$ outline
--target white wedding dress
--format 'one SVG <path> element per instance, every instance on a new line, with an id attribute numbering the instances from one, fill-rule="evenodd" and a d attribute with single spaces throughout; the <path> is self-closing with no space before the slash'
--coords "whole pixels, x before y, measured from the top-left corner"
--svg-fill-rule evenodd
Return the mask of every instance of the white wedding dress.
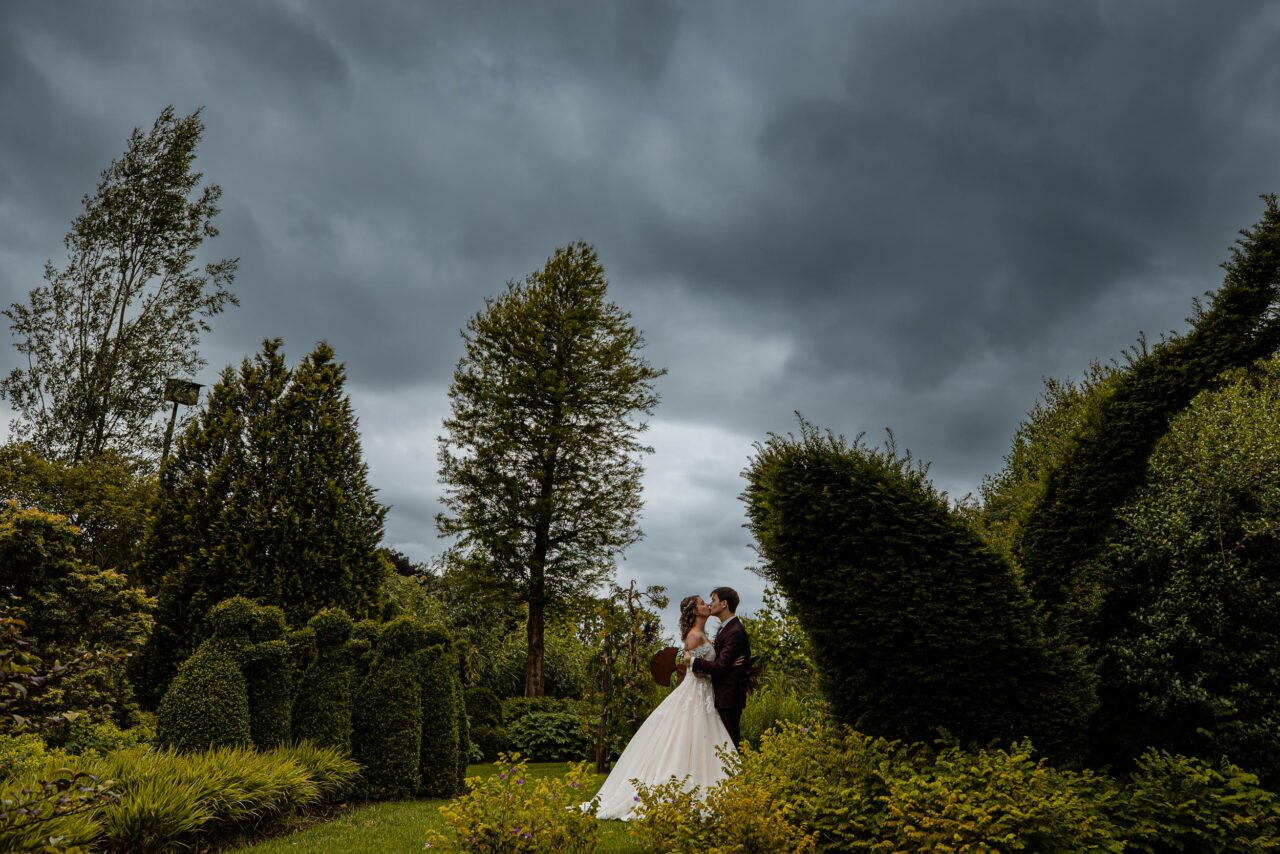
<path id="1" fill-rule="evenodd" d="M 690 670 L 683 680 L 654 710 L 642 724 L 626 747 L 599 792 L 598 819 L 627 819 L 638 804 L 633 778 L 651 786 L 688 775 L 687 788 L 700 787 L 705 791 L 729 775 L 716 749 L 733 750 L 732 741 L 715 708 L 711 679 L 694 676 Z M 687 657 L 714 658 L 714 648 L 709 642 L 691 651 Z"/>

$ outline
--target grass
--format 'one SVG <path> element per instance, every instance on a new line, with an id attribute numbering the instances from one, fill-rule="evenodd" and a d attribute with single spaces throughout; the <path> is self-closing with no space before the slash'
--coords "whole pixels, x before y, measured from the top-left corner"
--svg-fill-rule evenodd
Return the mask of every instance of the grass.
<path id="1" fill-rule="evenodd" d="M 358 806 L 326 821 L 311 824 L 287 835 L 282 835 L 234 850 L 256 854 L 283 854 L 287 852 L 306 852 L 310 854 L 357 854 L 363 852 L 421 851 L 427 828 L 444 829 L 437 809 L 443 800 L 411 800 L 373 803 Z M 600 854 L 637 854 L 640 850 L 627 835 L 625 823 L 618 821 L 598 821 L 601 834 Z M 569 767 L 564 763 L 531 763 L 528 767 L 530 779 L 564 775 Z M 498 772 L 493 764 L 469 765 L 468 776 L 486 777 Z M 585 797 L 590 798 L 605 780 L 604 775 L 595 775 Z"/>

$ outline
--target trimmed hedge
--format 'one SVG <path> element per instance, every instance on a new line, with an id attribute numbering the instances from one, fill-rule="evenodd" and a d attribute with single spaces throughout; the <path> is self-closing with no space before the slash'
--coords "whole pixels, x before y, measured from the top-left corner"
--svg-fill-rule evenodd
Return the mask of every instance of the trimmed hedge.
<path id="1" fill-rule="evenodd" d="M 255 644 L 249 653 L 244 666 L 244 672 L 249 699 L 251 735 L 254 745 L 261 749 L 268 749 L 288 744 L 291 739 L 292 691 L 293 673 L 289 646 L 284 637 Z"/>
<path id="2" fill-rule="evenodd" d="M 493 727 L 502 725 L 502 703 L 494 692 L 487 688 L 480 686 L 474 686 L 466 689 L 465 694 L 466 711 L 472 727 L 486 726 Z"/>
<path id="3" fill-rule="evenodd" d="M 252 743 L 247 685 L 239 663 L 244 654 L 241 645 L 221 639 L 211 639 L 204 642 L 196 653 L 183 663 L 160 704 L 157 714 L 157 742 L 184 751 L 199 750 L 215 747 L 243 747 Z"/>
<path id="4" fill-rule="evenodd" d="M 341 609 L 327 609 L 312 617 L 308 625 L 310 636 L 315 640 L 311 663 L 302 675 L 293 711 L 293 729 L 295 738 L 308 740 L 316 744 L 351 750 L 354 677 L 350 652 L 347 645 L 353 624 L 351 618 Z"/>
<path id="5" fill-rule="evenodd" d="M 927 742 L 941 727 L 966 742 L 1010 741 L 1031 735 L 1057 758 L 1080 756 L 1093 692 L 1083 658 L 1074 648 L 1045 636 L 1033 603 L 1011 566 L 966 524 L 910 458 L 825 433 L 802 421 L 800 438 L 775 436 L 757 449 L 746 475 L 749 524 L 765 561 L 765 571 L 785 594 L 824 665 L 820 670 L 821 685 L 837 718 L 872 735 Z M 515 747 L 521 744 L 513 725 L 507 725 Z"/>
<path id="6" fill-rule="evenodd" d="M 371 799 L 407 798 L 420 791 L 423 712 L 423 653 L 437 637 L 428 627 L 411 617 L 400 617 L 384 625 L 374 652 L 372 665 L 358 692 L 353 712 L 352 746 L 355 758 L 365 768 L 360 793 Z"/>
<path id="7" fill-rule="evenodd" d="M 465 770 L 466 747 L 461 744 L 462 728 L 466 718 L 461 702 L 461 693 L 455 653 L 443 630 L 433 627 L 437 646 L 427 651 L 422 670 L 422 735 L 420 757 L 421 793 L 429 797 L 450 798 L 462 790 L 458 770 L 460 758 Z"/>
<path id="8" fill-rule="evenodd" d="M 249 650 L 249 638 L 257 620 L 258 606 L 243 597 L 234 597 L 211 607 L 207 618 L 213 634 L 179 668 L 157 711 L 157 742 L 182 750 L 199 750 L 215 747 L 237 747 L 251 744 L 250 714 L 247 683 L 242 668 Z"/>

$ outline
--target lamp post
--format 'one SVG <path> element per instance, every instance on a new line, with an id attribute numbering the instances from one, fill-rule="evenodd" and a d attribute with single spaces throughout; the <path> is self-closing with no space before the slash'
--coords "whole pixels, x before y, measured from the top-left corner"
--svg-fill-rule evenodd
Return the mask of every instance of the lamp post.
<path id="1" fill-rule="evenodd" d="M 202 384 L 179 378 L 171 378 L 166 381 L 164 400 L 173 402 L 173 406 L 164 441 L 162 453 L 161 464 L 166 460 L 169 451 L 179 403 L 190 406 L 197 404 L 200 389 Z"/>

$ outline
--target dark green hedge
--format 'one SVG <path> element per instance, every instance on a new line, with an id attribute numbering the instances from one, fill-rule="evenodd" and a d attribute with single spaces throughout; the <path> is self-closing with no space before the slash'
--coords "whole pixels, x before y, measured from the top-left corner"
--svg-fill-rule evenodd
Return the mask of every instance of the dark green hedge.
<path id="1" fill-rule="evenodd" d="M 244 654 L 243 646 L 233 641 L 213 638 L 204 642 L 196 653 L 182 664 L 160 704 L 156 719 L 156 737 L 159 744 L 186 751 L 228 746 L 248 746 L 251 742 L 249 702 L 245 678 L 241 670 L 241 660 Z"/>
<path id="2" fill-rule="evenodd" d="M 245 661 L 244 670 L 250 709 L 250 725 L 253 744 L 260 749 L 268 749 L 288 744 L 291 740 L 292 692 L 293 674 L 290 648 L 284 637 L 254 644 Z"/>
<path id="3" fill-rule="evenodd" d="M 353 711 L 352 747 L 355 758 L 364 768 L 361 790 L 364 796 L 373 799 L 407 798 L 417 794 L 421 787 L 420 767 L 423 724 L 423 651 L 429 647 L 434 636 L 429 627 L 406 615 L 384 625 L 374 651 L 371 668 L 361 684 Z"/>
<path id="4" fill-rule="evenodd" d="M 1064 463 L 1050 473 L 1040 502 L 1031 510 L 1016 552 L 1034 597 L 1054 610 L 1066 608 L 1064 623 L 1084 620 L 1083 629 L 1088 632 L 1100 609 L 1115 616 L 1093 631 L 1095 637 L 1106 638 L 1130 613 L 1124 602 L 1108 602 L 1109 590 L 1099 590 L 1094 557 L 1114 527 L 1116 510 L 1145 481 L 1147 460 L 1173 415 L 1188 405 L 1194 396 L 1228 369 L 1247 366 L 1280 348 L 1280 318 L 1274 313 L 1280 298 L 1280 210 L 1275 196 L 1266 196 L 1263 216 L 1233 247 L 1222 287 L 1212 296 L 1208 309 L 1197 312 L 1191 332 L 1159 344 L 1139 356 L 1120 377 L 1113 393 L 1102 402 L 1098 414 L 1082 429 Z"/>
<path id="5" fill-rule="evenodd" d="M 1032 603 L 1010 566 L 978 538 L 909 458 L 820 432 L 803 421 L 801 437 L 774 437 L 759 447 L 746 474 L 749 523 L 765 560 L 765 570 L 785 594 L 815 647 L 823 688 L 836 718 L 870 734 L 926 742 L 942 728 L 963 740 L 982 743 L 1032 736 L 1054 756 L 1079 754 L 1092 693 L 1079 652 L 1046 638 Z M 513 723 L 507 723 L 514 745 L 520 746 Z"/>
<path id="6" fill-rule="evenodd" d="M 294 738 L 350 751 L 351 743 L 354 676 L 349 651 L 346 646 L 352 627 L 352 619 L 342 609 L 328 609 L 313 616 L 308 625 L 315 644 L 310 665 L 302 675 L 293 712 Z"/>
<path id="7" fill-rule="evenodd" d="M 422 696 L 423 727 L 420 757 L 421 793 L 429 797 L 448 798 L 460 792 L 458 765 L 461 757 L 465 767 L 465 747 L 460 744 L 462 724 L 465 720 L 455 654 L 445 635 L 440 631 L 436 636 L 444 642 L 426 652 L 422 670 Z"/>
<path id="8" fill-rule="evenodd" d="M 466 711 L 472 727 L 485 726 L 500 726 L 502 722 L 502 704 L 496 694 L 491 690 L 481 686 L 474 686 L 466 689 L 465 694 Z"/>

